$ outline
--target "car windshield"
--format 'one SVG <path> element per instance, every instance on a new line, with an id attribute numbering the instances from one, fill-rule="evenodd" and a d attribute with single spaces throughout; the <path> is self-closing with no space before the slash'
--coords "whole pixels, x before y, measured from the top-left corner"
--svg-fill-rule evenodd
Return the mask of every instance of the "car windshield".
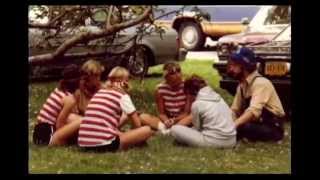
<path id="1" fill-rule="evenodd" d="M 291 41 L 291 25 L 290 25 L 287 27 L 274 38 L 273 41 Z"/>
<path id="2" fill-rule="evenodd" d="M 268 10 L 268 14 L 264 22 L 265 25 L 274 24 L 289 24 L 291 20 L 291 10 L 290 6 L 277 6 Z"/>
<path id="3" fill-rule="evenodd" d="M 291 20 L 291 10 L 290 6 L 261 6 L 260 10 L 259 10 L 250 23 L 247 29 L 246 28 L 246 32 L 259 32 L 259 31 L 263 32 L 267 29 L 265 29 L 266 25 L 280 25 L 289 24 Z"/>

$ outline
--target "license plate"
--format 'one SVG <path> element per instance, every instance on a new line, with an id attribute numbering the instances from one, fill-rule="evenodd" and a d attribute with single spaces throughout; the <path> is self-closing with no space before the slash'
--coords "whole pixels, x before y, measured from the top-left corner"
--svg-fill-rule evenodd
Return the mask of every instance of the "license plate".
<path id="1" fill-rule="evenodd" d="M 278 76 L 280 76 L 284 75 L 288 72 L 288 68 L 285 62 L 266 62 L 265 69 L 265 75 Z"/>

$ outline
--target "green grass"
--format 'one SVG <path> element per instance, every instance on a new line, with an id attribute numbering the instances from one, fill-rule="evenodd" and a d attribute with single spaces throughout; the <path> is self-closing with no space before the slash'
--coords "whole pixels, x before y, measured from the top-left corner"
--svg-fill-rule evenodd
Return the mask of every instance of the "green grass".
<path id="1" fill-rule="evenodd" d="M 290 123 L 286 123 L 286 134 L 285 138 L 282 142 L 277 144 L 271 143 L 248 143 L 240 142 L 235 149 L 220 149 L 183 147 L 174 145 L 171 137 L 156 135 L 148 141 L 148 146 L 143 148 L 136 148 L 115 153 L 101 153 L 103 154 L 83 152 L 76 146 L 62 147 L 41 147 L 33 145 L 31 142 L 32 131 L 38 111 L 49 94 L 57 85 L 56 81 L 47 83 L 34 83 L 29 85 L 29 172 L 32 173 L 291 173 L 291 130 Z M 162 80 L 161 73 L 162 65 L 152 67 L 149 71 L 150 76 L 141 82 L 135 79 L 132 84 L 132 98 L 137 108 L 146 112 L 156 114 L 156 109 L 153 95 L 156 84 Z M 189 75 L 195 73 L 205 78 L 211 86 L 223 96 L 229 105 L 232 101 L 232 96 L 225 91 L 219 88 L 219 83 L 220 78 L 216 71 L 212 68 L 212 61 L 188 61 L 180 63 L 184 74 Z"/>

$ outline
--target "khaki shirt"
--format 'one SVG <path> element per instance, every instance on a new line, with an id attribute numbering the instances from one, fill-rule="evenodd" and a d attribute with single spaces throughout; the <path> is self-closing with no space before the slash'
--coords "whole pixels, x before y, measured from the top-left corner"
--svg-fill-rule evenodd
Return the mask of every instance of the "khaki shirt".
<path id="1" fill-rule="evenodd" d="M 239 83 L 231 108 L 231 109 L 238 114 L 233 118 L 237 118 L 243 113 L 242 101 L 244 100 L 241 94 L 241 89 L 242 87 L 244 97 L 247 98 L 251 97 L 250 106 L 243 111 L 248 111 L 252 112 L 257 119 L 261 116 L 262 110 L 264 106 L 268 110 L 274 114 L 279 117 L 283 117 L 285 114 L 283 107 L 274 87 L 270 80 L 264 77 L 259 77 L 254 80 L 254 77 L 261 76 L 256 70 L 247 77 L 245 82 Z"/>

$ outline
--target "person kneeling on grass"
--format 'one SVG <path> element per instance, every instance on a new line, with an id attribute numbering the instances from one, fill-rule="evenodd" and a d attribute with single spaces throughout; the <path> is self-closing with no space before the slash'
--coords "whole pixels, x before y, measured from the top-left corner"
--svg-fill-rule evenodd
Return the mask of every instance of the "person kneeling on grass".
<path id="1" fill-rule="evenodd" d="M 110 151 L 114 152 L 120 149 L 126 149 L 132 146 L 141 144 L 154 134 L 154 130 L 153 132 L 149 126 L 141 126 L 141 120 L 135 108 L 127 91 L 129 87 L 128 80 L 129 82 L 129 73 L 124 67 L 115 67 L 110 72 L 106 83 L 106 87 L 100 89 L 91 99 L 86 109 L 84 117 L 79 128 L 78 145 L 85 150 L 100 152 Z M 123 111 L 133 121 L 134 129 L 124 132 L 122 132 L 118 129 L 122 126 L 121 117 Z"/>
<path id="2" fill-rule="evenodd" d="M 53 91 L 47 99 L 39 113 L 37 117 L 38 122 L 34 129 L 33 138 L 33 142 L 38 145 L 63 145 L 72 143 L 76 143 L 77 132 L 81 121 L 81 116 L 71 113 L 75 105 L 76 101 L 72 93 L 78 88 L 79 84 L 80 75 L 78 66 L 73 64 L 66 67 L 62 72 L 63 78 L 59 83 L 58 87 Z"/>
<path id="3" fill-rule="evenodd" d="M 230 148 L 236 146 L 236 130 L 235 125 L 232 119 L 232 112 L 228 106 L 219 94 L 218 94 L 210 87 L 207 84 L 201 77 L 194 75 L 187 79 L 184 84 L 184 90 L 187 95 L 192 99 L 192 104 L 191 109 L 193 128 L 188 127 L 179 125 L 174 125 L 172 126 L 170 134 L 175 138 L 178 143 L 184 144 L 192 146 L 205 147 L 226 148 Z"/>

